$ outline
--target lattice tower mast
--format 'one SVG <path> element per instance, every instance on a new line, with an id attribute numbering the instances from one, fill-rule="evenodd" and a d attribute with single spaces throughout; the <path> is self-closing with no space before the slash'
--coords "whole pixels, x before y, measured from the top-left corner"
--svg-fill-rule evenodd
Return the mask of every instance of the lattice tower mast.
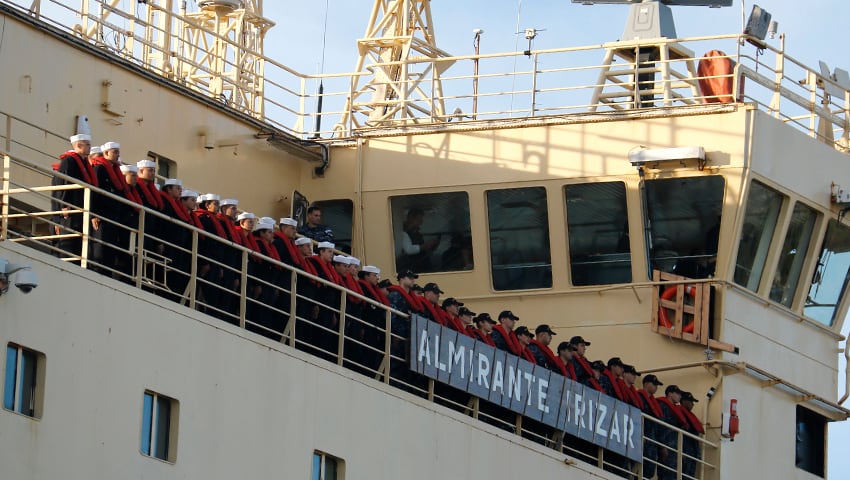
<path id="1" fill-rule="evenodd" d="M 437 48 L 430 7 L 430 0 L 375 0 L 364 38 L 357 40 L 359 56 L 355 72 L 360 73 L 370 72 L 372 76 L 356 75 L 352 77 L 351 94 L 347 100 L 342 119 L 336 129 L 345 132 L 366 126 L 382 126 L 400 123 L 416 122 L 417 118 L 427 118 L 429 122 L 446 118 L 440 76 L 453 62 L 448 61 L 434 62 L 426 60 L 450 57 L 448 53 Z M 371 100 L 363 100 L 371 95 Z"/>

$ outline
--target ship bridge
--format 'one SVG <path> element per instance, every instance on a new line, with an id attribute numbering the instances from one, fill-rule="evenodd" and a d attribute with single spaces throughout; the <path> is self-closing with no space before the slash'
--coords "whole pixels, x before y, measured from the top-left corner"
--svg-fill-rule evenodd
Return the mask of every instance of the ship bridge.
<path id="1" fill-rule="evenodd" d="M 770 44 L 757 56 L 740 47 L 743 35 L 654 40 L 525 52 L 535 67 L 505 75 L 516 53 L 406 59 L 411 71 L 440 71 L 439 88 L 421 75 L 383 89 L 416 94 L 384 97 L 381 116 L 352 90 L 364 72 L 312 75 L 295 72 L 255 52 L 239 58 L 251 73 L 199 63 L 205 52 L 175 47 L 173 31 L 195 32 L 187 14 L 144 1 L 150 19 L 98 1 L 100 11 L 67 9 L 73 21 L 30 3 L 3 2 L 4 31 L 29 49 L 2 49 L 3 95 L 3 209 L 0 257 L 38 273 L 40 286 L 24 297 L 9 269 L 0 303 L 4 364 L 3 457 L 16 478 L 55 478 L 72 465 L 87 478 L 112 477 L 129 469 L 156 478 L 323 472 L 332 478 L 493 477 L 523 473 L 530 462 L 543 474 L 603 477 L 642 475 L 661 463 L 648 452 L 666 447 L 648 432 L 663 428 L 677 440 L 668 452 L 675 478 L 824 475 L 826 425 L 849 416 L 836 390 L 842 323 L 848 309 L 847 141 L 850 94 L 837 76 L 804 65 Z M 563 340 L 578 335 L 592 341 L 591 358 L 623 357 L 642 372 L 694 391 L 700 402 L 695 412 L 706 434 L 700 437 L 592 393 L 553 374 L 538 372 L 515 357 L 487 350 L 424 318 L 395 310 L 366 295 L 51 170 L 68 137 L 87 128 L 103 140 L 120 139 L 124 157 L 154 161 L 160 181 L 180 176 L 189 187 L 238 195 L 242 211 L 295 216 L 313 201 L 324 208 L 340 249 L 391 272 L 415 261 L 417 272 L 478 312 L 514 311 L 526 326 L 547 323 Z M 103 220 L 127 239 L 110 244 L 91 229 L 97 198 L 135 210 L 133 222 Z M 405 223 L 422 211 L 419 233 L 436 247 L 426 256 L 404 258 Z M 238 16 L 257 35 L 269 26 L 260 12 L 235 8 L 219 18 L 226 27 Z M 56 59 L 91 73 L 58 79 L 47 66 L 22 61 L 28 57 Z M 154 222 L 187 231 L 181 244 L 147 228 Z M 513 388 L 490 394 L 496 370 L 514 374 Z M 126 261 L 120 269 L 90 252 L 106 247 Z M 245 45 L 219 32 L 211 43 L 245 53 Z M 237 253 L 226 263 L 209 254 L 209 245 Z M 59 191 L 77 191 L 81 203 L 56 203 Z M 452 75 L 463 64 L 496 74 Z M 738 405 L 740 434 L 731 439 L 733 404 Z M 81 218 L 80 228 L 62 228 L 65 214 Z M 317 97 L 306 86 L 318 78 L 327 86 Z M 232 280 L 227 285 L 208 276 L 210 270 Z M 399 71 L 395 59 L 375 70 Z M 367 306 L 368 320 L 351 306 Z"/>

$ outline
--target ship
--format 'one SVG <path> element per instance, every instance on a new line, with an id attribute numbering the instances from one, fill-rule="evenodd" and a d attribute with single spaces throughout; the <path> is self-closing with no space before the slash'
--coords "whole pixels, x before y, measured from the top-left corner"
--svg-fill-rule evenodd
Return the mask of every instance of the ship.
<path id="1" fill-rule="evenodd" d="M 481 29 L 474 30 L 474 54 L 453 56 L 437 42 L 431 9 L 448 7 L 425 0 L 375 0 L 351 72 L 305 74 L 267 56 L 267 33 L 276 26 L 259 0 L 0 1 L 0 112 L 3 168 L 0 243 L 0 339 L 3 343 L 0 476 L 10 480 L 143 478 L 492 479 L 534 475 L 543 478 L 827 478 L 828 431 L 849 417 L 838 355 L 849 353 L 842 331 L 850 304 L 850 183 L 846 165 L 850 144 L 850 77 L 842 68 L 810 67 L 789 54 L 767 11 L 755 6 L 741 33 L 687 37 L 676 34 L 672 9 L 729 6 L 732 0 L 574 1 L 631 5 L 625 32 L 614 41 L 583 47 L 535 48 L 540 28 L 519 31 L 520 52 L 480 53 Z M 691 393 L 695 425 L 677 424 L 461 332 L 441 310 L 399 310 L 355 284 L 330 281 L 334 273 L 300 268 L 276 255 L 141 204 L 57 169 L 58 156 L 75 140 L 88 139 L 121 152 L 122 163 L 153 165 L 157 187 L 172 192 L 177 180 L 206 199 L 238 199 L 238 209 L 274 229 L 292 222 L 332 230 L 334 242 L 314 245 L 346 264 L 353 258 L 396 284 L 413 278 L 444 302 L 548 334 L 553 355 L 561 342 L 586 345 L 586 358 L 632 365 L 634 374 Z M 111 218 L 97 209 L 102 204 L 121 205 L 132 220 Z M 324 217 L 318 225 L 308 217 L 317 206 Z M 161 232 L 179 229 L 181 242 Z M 106 239 L 101 228 L 122 233 Z"/>

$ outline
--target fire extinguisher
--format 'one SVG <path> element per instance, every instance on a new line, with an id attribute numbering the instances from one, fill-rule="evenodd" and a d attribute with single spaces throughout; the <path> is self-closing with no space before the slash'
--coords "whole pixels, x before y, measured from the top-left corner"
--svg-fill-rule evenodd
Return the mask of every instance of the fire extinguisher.
<path id="1" fill-rule="evenodd" d="M 739 433 L 739 418 L 737 414 L 737 399 L 731 399 L 730 404 L 729 413 L 724 413 L 722 423 L 721 434 L 723 437 L 728 438 L 732 441 L 734 441 L 735 435 Z"/>

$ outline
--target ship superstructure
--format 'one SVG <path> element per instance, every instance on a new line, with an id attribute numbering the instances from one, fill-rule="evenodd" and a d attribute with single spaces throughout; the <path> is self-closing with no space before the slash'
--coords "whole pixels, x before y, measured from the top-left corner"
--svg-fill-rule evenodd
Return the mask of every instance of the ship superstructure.
<path id="1" fill-rule="evenodd" d="M 0 457 L 9 478 L 110 478 L 129 475 L 152 478 L 308 476 L 327 478 L 497 478 L 528 473 L 610 478 L 642 472 L 647 462 L 622 462 L 629 449 L 612 440 L 612 425 L 587 412 L 603 403 L 547 403 L 537 391 L 541 414 L 503 404 L 439 368 L 441 357 L 418 332 L 436 328 L 412 316 L 413 341 L 393 330 L 392 322 L 408 316 L 355 292 L 195 229 L 184 252 L 194 267 L 208 260 L 200 246 L 212 241 L 239 252 L 239 264 L 218 266 L 241 279 L 234 292 L 212 284 L 197 266 L 182 272 L 150 244 L 144 221 L 173 222 L 155 211 L 139 208 L 138 223 L 127 225 L 132 271 L 102 275 L 88 252 L 57 251 L 55 241 L 65 234 L 96 245 L 89 230 L 57 233 L 53 191 L 65 187 L 127 203 L 73 179 L 57 188 L 51 166 L 71 135 L 90 132 L 103 141 L 120 140 L 124 159 L 151 158 L 161 178 L 182 178 L 187 187 L 240 198 L 240 209 L 270 216 L 300 216 L 310 202 L 323 206 L 339 251 L 380 267 L 385 278 L 408 266 L 477 313 L 512 310 L 529 329 L 546 322 L 562 341 L 578 335 L 592 342 L 591 359 L 623 358 L 643 372 L 695 392 L 704 438 L 674 428 L 679 439 L 699 442 L 699 459 L 676 450 L 677 478 L 825 478 L 827 425 L 850 414 L 835 395 L 850 272 L 847 160 L 850 91 L 839 74 L 809 68 L 766 43 L 760 56 L 750 56 L 738 43 L 760 39 L 738 34 L 699 38 L 643 38 L 587 47 L 456 58 L 438 49 L 432 37 L 400 28 L 431 27 L 428 1 L 376 2 L 368 38 L 360 41 L 362 58 L 354 74 L 301 75 L 262 55 L 263 35 L 273 22 L 263 17 L 260 2 L 200 2 L 195 11 L 167 2 L 143 2 L 127 12 L 113 3 L 62 4 L 83 16 L 75 22 L 14 1 L 1 3 L 6 43 L 0 51 L 4 160 L 2 258 L 37 273 L 39 287 L 24 297 L 10 272 L 0 303 L 0 337 L 6 347 Z M 454 74 L 459 64 L 507 62 L 526 53 L 535 67 L 512 75 L 520 88 L 509 90 L 503 74 Z M 331 290 L 337 324 L 316 326 L 297 306 L 317 284 Z M 401 247 L 414 212 L 423 212 L 419 232 L 435 245 L 429 254 L 410 259 Z M 371 305 L 377 313 L 366 337 L 353 336 L 351 326 L 364 320 L 346 309 L 349 302 Z M 267 284 L 246 267 L 257 259 L 277 267 L 279 283 Z M 291 303 L 262 304 L 247 285 L 259 285 Z M 301 334 L 322 329 L 332 341 L 315 346 Z M 252 314 L 266 306 L 277 321 L 259 325 Z M 319 76 L 325 85 L 317 99 L 307 89 Z M 174 292 L 166 277 L 183 276 L 185 288 Z M 544 406 L 571 416 L 547 422 Z M 642 435 L 658 421 L 639 413 Z M 504 100 L 521 95 L 522 106 L 507 111 Z M 233 296 L 235 308 L 221 308 L 215 297 Z M 686 460 L 698 464 L 693 477 L 682 471 Z M 89 221 L 91 204 L 73 211 Z"/>

